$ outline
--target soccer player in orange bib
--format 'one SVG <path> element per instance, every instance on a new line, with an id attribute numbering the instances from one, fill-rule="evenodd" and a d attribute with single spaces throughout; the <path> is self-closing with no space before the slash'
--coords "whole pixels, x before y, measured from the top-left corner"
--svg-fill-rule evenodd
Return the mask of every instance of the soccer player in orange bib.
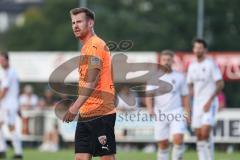
<path id="1" fill-rule="evenodd" d="M 92 159 L 92 156 L 100 156 L 100 160 L 115 160 L 116 148 L 114 129 L 116 117 L 116 114 L 114 102 L 115 92 L 112 77 L 112 72 L 110 52 L 104 41 L 95 34 L 93 29 L 95 17 L 93 12 L 86 8 L 75 8 L 70 11 L 72 22 L 72 28 L 75 36 L 83 45 L 81 51 L 81 55 L 79 63 L 79 94 L 77 99 L 71 106 L 65 115 L 63 119 L 64 122 L 71 122 L 78 116 L 78 121 L 75 134 L 75 160 L 88 160 Z"/>

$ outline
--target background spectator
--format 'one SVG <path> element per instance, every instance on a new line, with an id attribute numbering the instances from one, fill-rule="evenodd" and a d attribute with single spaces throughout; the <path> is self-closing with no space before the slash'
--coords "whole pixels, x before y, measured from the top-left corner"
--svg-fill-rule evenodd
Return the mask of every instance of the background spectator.
<path id="1" fill-rule="evenodd" d="M 33 89 L 31 85 L 28 85 L 24 86 L 23 92 L 20 96 L 20 106 L 22 110 L 24 110 L 35 109 L 37 105 L 38 101 L 38 99 L 37 94 L 36 96 L 33 92 Z"/>
<path id="2" fill-rule="evenodd" d="M 44 109 L 49 109 L 53 107 L 54 105 L 58 100 L 54 95 L 54 93 L 48 88 L 46 88 L 44 92 L 43 98 L 45 102 L 46 107 L 45 105 Z"/>
<path id="3" fill-rule="evenodd" d="M 38 101 L 38 96 L 33 93 L 33 89 L 31 85 L 26 85 L 25 87 L 24 85 L 23 92 L 20 96 L 20 108 L 22 111 L 27 110 L 32 110 L 36 108 Z M 29 118 L 23 117 L 22 118 L 22 133 L 26 135 L 30 134 L 29 133 Z"/>
<path id="4" fill-rule="evenodd" d="M 44 134 L 43 139 L 43 141 L 39 148 L 40 151 L 51 152 L 57 152 L 59 149 L 59 139 L 60 137 L 57 123 L 53 126 L 52 130 Z"/>
<path id="5" fill-rule="evenodd" d="M 39 146 L 39 150 L 41 151 L 48 152 L 57 152 L 59 149 L 59 142 L 60 136 L 58 126 L 58 120 L 55 118 L 57 117 L 51 118 L 49 117 L 47 120 L 48 124 L 48 128 L 44 132 L 42 144 Z M 48 89 L 45 89 L 43 97 L 40 100 L 38 104 L 43 109 L 54 109 L 55 106 L 57 102 L 61 101 L 59 100 L 67 99 L 67 95 L 61 94 L 59 98 L 57 98 L 51 90 L 47 88 Z M 59 103 L 58 105 L 60 105 Z M 61 105 L 63 105 L 62 103 Z"/>

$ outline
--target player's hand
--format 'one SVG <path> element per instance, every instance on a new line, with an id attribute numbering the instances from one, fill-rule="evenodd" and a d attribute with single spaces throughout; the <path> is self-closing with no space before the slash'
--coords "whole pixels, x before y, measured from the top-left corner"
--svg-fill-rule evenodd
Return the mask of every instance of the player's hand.
<path id="1" fill-rule="evenodd" d="M 209 111 L 211 106 L 212 100 L 210 100 L 212 99 L 208 100 L 206 104 L 204 105 L 204 109 L 203 107 L 205 113 Z"/>
<path id="2" fill-rule="evenodd" d="M 66 114 L 65 114 L 63 118 L 63 122 L 67 122 L 68 123 L 73 121 L 77 115 L 77 113 L 73 113 L 69 110 L 71 109 L 69 109 Z"/>
<path id="3" fill-rule="evenodd" d="M 17 115 L 18 114 L 20 118 L 23 118 L 21 110 L 20 109 L 17 111 Z"/>
<path id="4" fill-rule="evenodd" d="M 188 116 L 186 118 L 187 125 L 191 125 L 191 118 L 192 117 Z"/>
<path id="5" fill-rule="evenodd" d="M 191 116 L 189 112 L 184 112 L 184 117 L 188 126 L 189 125 L 191 124 Z"/>
<path id="6" fill-rule="evenodd" d="M 150 116 L 156 116 L 156 115 L 153 109 L 148 109 L 148 112 Z"/>

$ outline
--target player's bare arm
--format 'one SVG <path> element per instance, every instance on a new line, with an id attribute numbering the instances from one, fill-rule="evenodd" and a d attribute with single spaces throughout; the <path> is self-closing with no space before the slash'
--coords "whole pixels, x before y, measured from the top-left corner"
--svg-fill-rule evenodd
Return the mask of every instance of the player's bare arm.
<path id="1" fill-rule="evenodd" d="M 211 104 L 215 97 L 221 92 L 224 87 L 224 81 L 223 80 L 219 80 L 217 81 L 216 82 L 216 89 L 212 96 L 210 98 L 204 106 L 204 111 L 207 112 L 209 111 Z"/>
<path id="2" fill-rule="evenodd" d="M 184 96 L 180 97 L 182 98 L 182 101 L 184 109 L 184 113 L 188 124 L 190 124 L 191 120 L 191 109 L 190 104 L 189 95 Z"/>
<path id="3" fill-rule="evenodd" d="M 153 101 L 152 97 L 146 97 L 146 103 L 147 109 L 150 115 L 154 115 L 153 105 Z"/>
<path id="4" fill-rule="evenodd" d="M 8 88 L 5 88 L 1 90 L 0 95 L 0 100 L 4 98 L 8 91 Z"/>
<path id="5" fill-rule="evenodd" d="M 191 83 L 188 85 L 189 91 L 189 96 L 192 97 L 193 97 L 194 93 L 193 92 L 193 83 Z"/>
<path id="6" fill-rule="evenodd" d="M 87 75 L 87 78 L 86 89 L 81 90 L 78 92 L 80 92 L 78 97 L 77 99 L 69 109 L 65 115 L 63 119 L 63 122 L 69 122 L 73 121 L 78 113 L 79 110 L 82 105 L 87 99 L 91 94 L 97 85 L 99 78 L 99 76 L 100 70 L 96 68 L 92 69 L 90 69 Z"/>
<path id="7" fill-rule="evenodd" d="M 153 108 L 153 94 L 150 95 L 149 93 L 145 99 L 146 103 L 146 106 L 148 111 L 151 116 L 154 115 L 155 115 Z"/>

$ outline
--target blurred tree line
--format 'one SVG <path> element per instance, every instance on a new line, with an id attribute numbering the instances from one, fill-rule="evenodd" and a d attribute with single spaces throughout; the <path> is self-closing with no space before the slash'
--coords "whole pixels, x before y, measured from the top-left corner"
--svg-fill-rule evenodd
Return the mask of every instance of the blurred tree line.
<path id="1" fill-rule="evenodd" d="M 96 19 L 95 30 L 97 34 L 107 41 L 119 41 L 128 39 L 134 41 L 134 46 L 131 50 L 151 50 L 158 51 L 167 48 L 178 50 L 191 50 L 191 42 L 195 37 L 196 34 L 197 0 L 190 1 L 182 0 L 116 0 L 112 1 L 100 0 L 92 0 L 88 2 L 88 7 L 96 12 Z M 54 51 L 59 50 L 63 51 L 78 50 L 78 43 L 75 39 L 72 32 L 69 11 L 72 8 L 79 6 L 79 0 L 73 0 L 68 1 L 64 0 L 45 0 L 43 7 L 39 8 L 30 8 L 24 13 L 25 21 L 24 25 L 20 26 L 14 26 L 7 31 L 0 40 L 4 47 L 10 50 L 39 50 L 37 51 L 45 50 Z M 240 50 L 240 45 L 238 44 L 240 40 L 240 18 L 239 20 L 240 12 L 239 8 L 240 0 L 234 0 L 229 1 L 222 0 L 205 0 L 205 21 L 204 36 L 210 45 L 210 50 Z"/>

